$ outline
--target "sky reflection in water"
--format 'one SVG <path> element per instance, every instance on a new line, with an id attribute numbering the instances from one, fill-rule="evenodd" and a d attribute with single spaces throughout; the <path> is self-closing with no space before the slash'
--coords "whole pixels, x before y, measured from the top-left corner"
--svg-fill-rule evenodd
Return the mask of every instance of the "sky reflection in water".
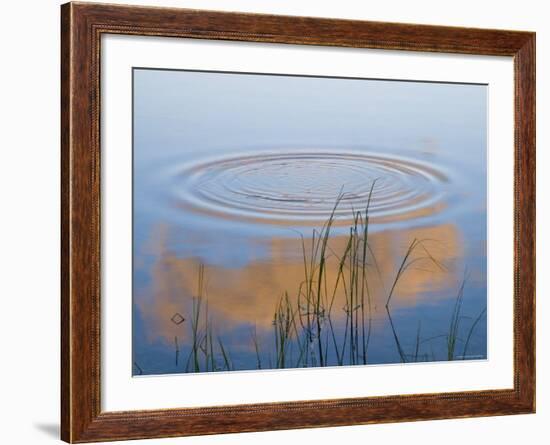
<path id="1" fill-rule="evenodd" d="M 301 234 L 310 252 L 312 231 L 319 231 L 330 214 L 338 195 L 342 194 L 328 244 L 325 288 L 334 289 L 341 255 L 345 252 L 355 211 L 365 209 L 373 182 L 368 238 L 372 253 L 367 260 L 370 333 L 366 357 L 369 364 L 448 359 L 448 336 L 456 300 L 465 272 L 467 277 L 459 318 L 454 359 L 459 358 L 467 341 L 468 359 L 486 358 L 486 126 L 486 86 L 476 85 L 150 70 L 136 69 L 134 73 L 134 205 L 133 340 L 134 374 L 159 374 L 192 371 L 188 360 L 192 353 L 193 297 L 197 296 L 199 269 L 204 266 L 205 293 L 214 347 L 213 368 L 243 370 L 278 366 L 273 321 L 277 302 L 286 292 L 295 300 L 305 279 Z M 417 261 L 400 277 L 391 300 L 391 321 L 384 304 L 408 247 L 414 239 L 425 240 L 417 255 L 436 258 Z M 334 335 L 344 338 L 346 328 L 346 297 L 342 285 L 335 294 L 331 319 Z M 325 365 L 339 365 L 338 354 L 331 348 L 332 337 L 327 335 Z M 286 367 L 298 362 L 299 346 L 290 345 Z M 313 351 L 307 367 L 320 363 Z M 170 319 L 178 313 L 186 320 L 177 324 Z M 220 342 L 230 359 L 226 361 L 219 350 Z M 325 317 L 322 333 L 328 334 L 328 323 Z M 343 365 L 355 363 L 345 355 Z"/>

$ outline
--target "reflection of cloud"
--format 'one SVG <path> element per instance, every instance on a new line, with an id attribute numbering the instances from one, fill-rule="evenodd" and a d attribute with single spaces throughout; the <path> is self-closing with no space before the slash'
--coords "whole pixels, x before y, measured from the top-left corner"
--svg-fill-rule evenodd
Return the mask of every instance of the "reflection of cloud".
<path id="1" fill-rule="evenodd" d="M 267 248 L 269 257 L 252 261 L 241 267 L 205 265 L 209 313 L 215 317 L 217 328 L 246 323 L 257 323 L 259 329 L 270 327 L 277 300 L 287 291 L 294 301 L 300 285 L 304 280 L 304 267 L 299 238 L 276 238 L 270 240 Z M 438 295 L 447 296 L 455 290 L 462 271 L 459 267 L 463 257 L 462 244 L 456 227 L 450 224 L 439 226 L 369 234 L 369 241 L 376 258 L 376 263 L 371 257 L 367 274 L 374 316 L 385 315 L 384 306 L 389 290 L 406 251 L 413 239 L 425 240 L 424 245 L 431 255 L 447 267 L 447 271 L 442 271 L 429 260 L 425 259 L 417 262 L 402 276 L 392 298 L 392 307 L 414 306 L 419 298 Z M 197 258 L 178 258 L 168 247 L 166 232 L 162 230 L 156 232 L 155 247 L 156 261 L 152 267 L 152 281 L 149 289 L 137 289 L 136 302 L 140 307 L 150 338 L 160 336 L 172 341 L 176 334 L 183 340 L 189 331 L 191 297 L 197 294 L 198 269 L 200 262 Z M 334 289 L 338 260 L 335 254 L 341 254 L 345 249 L 347 237 L 340 236 L 330 239 L 329 246 L 333 253 L 327 261 L 327 288 Z M 339 290 L 333 311 L 333 318 L 337 319 L 343 315 L 344 299 L 343 293 Z M 180 325 L 176 325 L 169 320 L 178 311 L 188 320 Z M 417 258 L 428 256 L 422 247 L 414 251 Z M 310 250 L 312 242 L 306 241 L 306 251 Z"/>

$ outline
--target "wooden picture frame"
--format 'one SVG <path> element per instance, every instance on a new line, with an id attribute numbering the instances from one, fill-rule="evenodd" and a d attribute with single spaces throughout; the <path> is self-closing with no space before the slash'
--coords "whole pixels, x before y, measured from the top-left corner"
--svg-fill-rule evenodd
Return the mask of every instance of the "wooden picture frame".
<path id="1" fill-rule="evenodd" d="M 61 438 L 69 443 L 300 428 L 528 413 L 535 412 L 535 33 L 524 32 L 282 16 L 68 2 L 61 7 L 61 222 L 62 243 L 61 248 Z M 101 36 L 105 33 L 202 39 L 214 39 L 277 43 L 506 56 L 514 57 L 515 97 L 514 332 L 514 389 L 341 399 L 145 411 L 102 412 L 100 400 L 100 304 L 100 201 L 100 72 Z"/>

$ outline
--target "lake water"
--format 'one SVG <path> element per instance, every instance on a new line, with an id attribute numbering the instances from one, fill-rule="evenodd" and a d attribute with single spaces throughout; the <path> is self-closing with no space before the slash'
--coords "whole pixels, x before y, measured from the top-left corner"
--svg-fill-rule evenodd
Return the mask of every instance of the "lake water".
<path id="1" fill-rule="evenodd" d="M 347 365 L 364 365 L 487 358 L 486 299 L 486 85 L 134 69 L 133 375 Z"/>

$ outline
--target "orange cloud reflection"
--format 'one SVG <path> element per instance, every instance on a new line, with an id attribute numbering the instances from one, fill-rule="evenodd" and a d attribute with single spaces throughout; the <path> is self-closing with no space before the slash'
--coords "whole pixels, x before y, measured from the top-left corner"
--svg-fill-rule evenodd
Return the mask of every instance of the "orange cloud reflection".
<path id="1" fill-rule="evenodd" d="M 462 244 L 459 233 L 453 224 L 439 226 L 383 232 L 369 234 L 369 242 L 375 257 L 369 256 L 367 274 L 374 318 L 383 315 L 387 295 L 408 247 L 413 239 L 426 240 L 413 254 L 419 259 L 401 277 L 395 289 L 392 299 L 392 308 L 414 306 L 420 298 L 443 291 L 456 288 L 461 275 L 460 267 L 463 255 Z M 246 323 L 257 324 L 258 329 L 270 329 L 276 304 L 285 291 L 294 302 L 301 284 L 304 280 L 304 265 L 299 238 L 273 238 L 267 244 L 268 256 L 252 261 L 242 267 L 224 267 L 205 264 L 206 290 L 209 312 L 216 321 L 216 327 L 222 330 L 227 327 Z M 191 298 L 197 294 L 197 284 L 200 261 L 196 258 L 179 258 L 169 248 L 165 229 L 157 229 L 154 241 L 156 261 L 152 268 L 152 285 L 135 296 L 150 340 L 160 337 L 172 342 L 176 334 L 183 342 L 190 330 L 186 328 L 191 319 Z M 330 238 L 329 245 L 330 254 L 327 263 L 327 289 L 334 289 L 339 260 L 337 256 L 344 252 L 349 238 L 342 236 Z M 333 311 L 333 318 L 344 317 L 345 296 L 341 285 L 337 291 Z M 171 317 L 178 312 L 188 321 L 180 325 L 171 322 Z M 430 260 L 427 252 L 442 265 L 443 269 Z M 306 253 L 311 249 L 311 241 L 306 241 Z"/>

